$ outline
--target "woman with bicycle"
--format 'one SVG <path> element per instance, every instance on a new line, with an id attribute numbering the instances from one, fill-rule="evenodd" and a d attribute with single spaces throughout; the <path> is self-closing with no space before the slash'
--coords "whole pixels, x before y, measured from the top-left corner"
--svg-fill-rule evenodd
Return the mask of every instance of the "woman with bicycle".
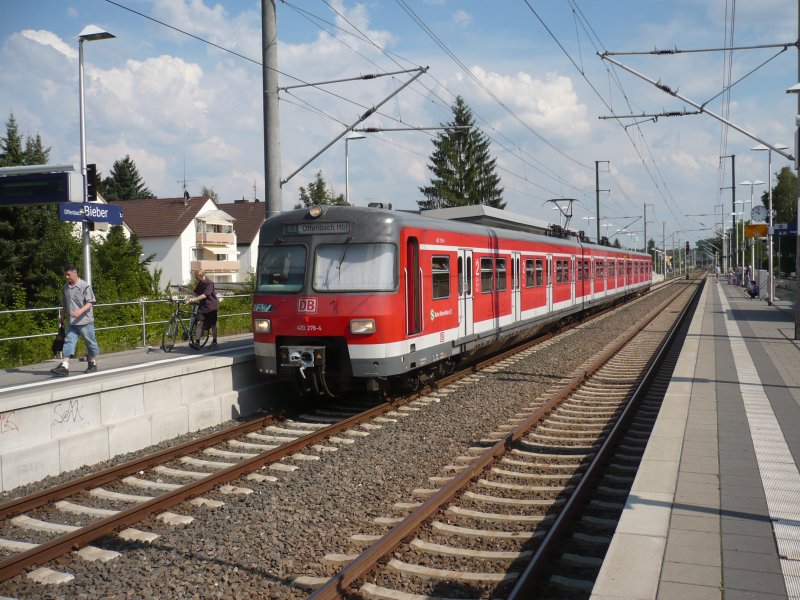
<path id="1" fill-rule="evenodd" d="M 195 339 L 190 340 L 190 347 L 196 349 L 200 349 L 200 343 L 204 330 L 210 329 L 212 336 L 212 341 L 209 348 L 215 348 L 217 345 L 217 323 L 218 299 L 215 290 L 213 281 L 208 278 L 204 270 L 200 269 L 195 272 L 195 276 L 197 280 L 197 286 L 193 289 L 194 296 L 185 300 L 185 304 L 198 303 L 198 325 Z"/>

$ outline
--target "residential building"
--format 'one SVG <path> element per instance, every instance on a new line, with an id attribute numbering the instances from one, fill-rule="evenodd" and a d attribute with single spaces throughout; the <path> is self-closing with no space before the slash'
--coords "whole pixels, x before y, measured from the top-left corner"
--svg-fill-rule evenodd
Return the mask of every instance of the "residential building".
<path id="1" fill-rule="evenodd" d="M 265 219 L 265 203 L 257 201 L 251 202 L 243 199 L 230 203 L 218 204 L 219 208 L 234 218 L 233 228 L 236 234 L 238 257 L 240 264 L 239 281 L 246 281 L 250 274 L 255 272 L 257 259 L 260 229 Z"/>
<path id="2" fill-rule="evenodd" d="M 233 217 L 219 208 L 213 200 L 203 197 L 187 197 L 181 198 L 154 198 L 111 202 L 122 209 L 124 222 L 139 239 L 145 256 L 155 255 L 149 267 L 151 271 L 161 270 L 160 282 L 163 288 L 169 285 L 185 285 L 193 282 L 192 272 L 198 269 L 205 270 L 209 278 L 216 282 L 239 282 L 240 265 L 237 255 L 237 242 Z"/>

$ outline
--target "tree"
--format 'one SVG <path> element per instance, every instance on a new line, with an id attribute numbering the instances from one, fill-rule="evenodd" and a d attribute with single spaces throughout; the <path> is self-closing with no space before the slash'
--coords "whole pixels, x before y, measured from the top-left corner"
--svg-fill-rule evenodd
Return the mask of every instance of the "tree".
<path id="1" fill-rule="evenodd" d="M 25 154 L 23 150 L 23 140 L 19 133 L 17 121 L 12 111 L 6 124 L 6 136 L 0 139 L 0 167 L 18 166 L 30 163 L 25 163 Z"/>
<path id="2" fill-rule="evenodd" d="M 102 297 L 104 302 L 111 302 L 128 300 L 149 294 L 152 290 L 152 278 L 147 267 L 156 255 L 142 258 L 142 246 L 135 234 L 127 238 L 121 225 L 115 225 L 110 228 L 106 240 L 94 245 L 93 270 L 93 288 L 97 297 Z"/>
<path id="3" fill-rule="evenodd" d="M 618 238 L 615 238 L 612 245 L 613 245 L 614 248 L 621 248 L 621 244 Z"/>
<path id="4" fill-rule="evenodd" d="M 451 107 L 454 117 L 453 121 L 443 125 L 446 131 L 437 134 L 433 142 L 434 148 L 428 167 L 433 176 L 429 185 L 418 188 L 426 199 L 417 201 L 421 210 L 480 204 L 502 209 L 506 206 L 502 199 L 503 188 L 499 187 L 500 180 L 495 171 L 496 159 L 490 158 L 488 138 L 475 126 L 473 115 L 461 96 L 457 96 L 455 104 Z"/>
<path id="5" fill-rule="evenodd" d="M 21 305 L 25 307 L 53 306 L 60 302 L 61 288 L 63 281 L 63 265 L 68 262 L 77 262 L 81 255 L 80 241 L 73 235 L 70 223 L 59 221 L 56 205 L 37 205 L 0 207 L 0 306 L 7 307 Z M 44 147 L 40 135 L 28 136 L 24 144 L 18 130 L 17 122 L 12 112 L 6 124 L 6 135 L 0 138 L 0 166 L 18 166 L 30 164 L 47 164 L 50 150 Z"/>
<path id="6" fill-rule="evenodd" d="M 308 184 L 308 190 L 302 186 L 299 188 L 300 196 L 300 203 L 295 204 L 295 208 L 309 207 L 315 205 L 345 205 L 344 195 L 340 194 L 336 195 L 331 186 L 324 180 L 321 170 L 317 172 L 314 181 Z"/>
<path id="7" fill-rule="evenodd" d="M 200 196 L 208 198 L 214 201 L 215 203 L 219 201 L 219 194 L 215 191 L 213 187 L 210 188 L 204 185 Z"/>
<path id="8" fill-rule="evenodd" d="M 147 189 L 139 172 L 134 162 L 129 155 L 127 155 L 122 159 L 115 161 L 110 172 L 110 176 L 104 179 L 100 190 L 101 194 L 110 199 L 119 200 L 124 200 L 146 198 L 152 196 L 151 192 Z"/>

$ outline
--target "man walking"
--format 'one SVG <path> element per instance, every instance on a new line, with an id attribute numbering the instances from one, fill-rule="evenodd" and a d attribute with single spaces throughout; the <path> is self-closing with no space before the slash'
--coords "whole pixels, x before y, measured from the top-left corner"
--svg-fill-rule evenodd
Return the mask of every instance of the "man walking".
<path id="1" fill-rule="evenodd" d="M 79 277 L 75 265 L 69 264 L 64 269 L 65 281 L 62 293 L 62 303 L 59 324 L 65 326 L 66 335 L 62 352 L 63 358 L 61 364 L 50 370 L 53 374 L 64 377 L 69 375 L 69 357 L 74 354 L 79 336 L 86 343 L 88 366 L 85 373 L 97 372 L 96 357 L 99 353 L 99 348 L 95 338 L 93 306 L 96 302 L 91 286 Z"/>

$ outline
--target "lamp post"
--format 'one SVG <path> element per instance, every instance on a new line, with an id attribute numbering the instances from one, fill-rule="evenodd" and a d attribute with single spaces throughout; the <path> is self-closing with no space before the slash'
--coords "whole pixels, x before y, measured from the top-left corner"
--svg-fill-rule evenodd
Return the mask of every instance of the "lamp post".
<path id="1" fill-rule="evenodd" d="M 603 227 L 605 227 L 605 237 L 608 238 L 608 232 L 610 227 L 614 227 L 615 225 L 611 223 L 605 222 L 604 224 L 603 222 Z"/>
<path id="2" fill-rule="evenodd" d="M 87 190 L 87 183 L 85 129 L 84 82 L 84 58 L 83 45 L 85 41 L 93 41 L 114 38 L 114 35 L 93 25 L 88 25 L 78 34 L 79 46 L 79 113 L 81 174 L 83 183 L 82 199 L 84 203 L 88 201 Z M 92 281 L 90 247 L 89 224 L 83 220 L 82 228 L 83 274 L 86 282 L 91 285 Z"/>
<path id="3" fill-rule="evenodd" d="M 773 206 L 772 187 L 771 155 L 772 149 L 763 145 L 758 145 L 750 149 L 754 151 L 768 151 L 768 249 L 768 303 L 771 307 L 774 301 L 774 277 L 773 254 Z M 781 144 L 774 144 L 775 148 L 783 150 L 788 149 L 788 146 Z"/>
<path id="4" fill-rule="evenodd" d="M 800 181 L 800 82 L 785 90 L 788 93 L 798 94 L 798 100 L 797 113 L 795 119 L 796 130 L 795 137 L 795 169 Z M 795 329 L 794 340 L 800 340 L 800 290 L 796 284 L 795 289 L 794 311 L 795 321 Z M 798 228 L 796 239 L 795 274 L 800 273 L 800 226 Z M 798 196 L 796 200 L 797 216 L 797 223 L 800 225 L 800 186 L 798 186 L 797 191 Z M 798 77 L 800 77 L 800 57 L 798 60 Z M 800 15 L 798 15 L 798 29 L 800 29 Z"/>
<path id="5" fill-rule="evenodd" d="M 355 140 L 364 139 L 367 137 L 357 132 L 352 132 L 345 137 L 345 202 L 349 205 L 349 147 L 348 145 L 350 141 Z"/>
<path id="6" fill-rule="evenodd" d="M 766 182 L 759 180 L 749 181 L 751 180 L 746 180 L 739 183 L 739 185 L 749 185 L 751 189 L 750 195 L 751 213 L 751 223 L 752 221 L 753 197 L 755 185 L 762 185 Z M 754 260 L 755 246 L 753 241 L 751 256 L 751 277 L 753 277 L 755 268 Z M 743 266 L 744 264 L 744 260 L 747 244 L 746 238 L 744 235 L 744 216 L 742 217 L 743 231 Z M 743 210 L 745 211 L 745 215 L 747 214 L 743 203 Z"/>

